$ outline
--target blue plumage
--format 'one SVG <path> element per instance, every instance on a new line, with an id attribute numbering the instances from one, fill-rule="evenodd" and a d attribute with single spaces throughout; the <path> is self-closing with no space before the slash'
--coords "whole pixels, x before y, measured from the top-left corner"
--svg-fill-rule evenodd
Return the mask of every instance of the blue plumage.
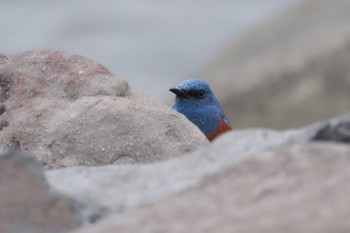
<path id="1" fill-rule="evenodd" d="M 174 109 L 183 114 L 193 123 L 198 126 L 201 131 L 208 137 L 218 131 L 220 131 L 219 133 L 226 131 L 226 129 L 220 129 L 224 127 L 231 129 L 231 126 L 229 122 L 225 117 L 224 113 L 221 106 L 216 97 L 213 93 L 208 83 L 204 81 L 196 79 L 192 79 L 181 82 L 178 86 L 178 88 L 174 88 L 170 89 L 176 96 L 176 100 L 173 106 Z"/>

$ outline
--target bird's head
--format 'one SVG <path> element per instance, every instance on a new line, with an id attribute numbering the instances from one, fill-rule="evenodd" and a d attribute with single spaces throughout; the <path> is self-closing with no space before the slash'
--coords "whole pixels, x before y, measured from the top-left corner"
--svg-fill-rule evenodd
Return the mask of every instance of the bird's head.
<path id="1" fill-rule="evenodd" d="M 171 88 L 169 91 L 173 92 L 176 96 L 176 100 L 175 105 L 177 108 L 182 107 L 202 107 L 216 105 L 220 106 L 208 83 L 204 81 L 196 79 L 192 79 L 190 80 L 186 80 L 180 83 L 177 88 Z"/>

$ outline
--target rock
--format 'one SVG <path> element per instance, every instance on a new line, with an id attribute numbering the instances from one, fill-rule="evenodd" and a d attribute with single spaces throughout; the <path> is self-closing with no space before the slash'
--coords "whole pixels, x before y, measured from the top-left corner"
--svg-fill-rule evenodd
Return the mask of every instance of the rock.
<path id="1" fill-rule="evenodd" d="M 152 203 L 155 203 L 174 194 L 192 187 L 202 181 L 206 176 L 214 174 L 229 166 L 249 157 L 255 155 L 259 152 L 273 149 L 290 147 L 296 145 L 303 145 L 318 140 L 318 134 L 319 136 L 326 126 L 330 128 L 329 140 L 338 138 L 330 133 L 343 124 L 350 124 L 350 114 L 347 115 L 330 120 L 329 122 L 319 123 L 300 129 L 284 131 L 282 132 L 264 129 L 238 130 L 226 134 L 214 141 L 214 143 L 181 157 L 145 166 L 122 166 L 82 167 L 75 167 L 50 171 L 46 173 L 47 178 L 51 186 L 63 193 L 86 204 L 93 203 L 114 212 L 120 212 Z"/>
<path id="2" fill-rule="evenodd" d="M 291 9 L 263 24 L 230 46 L 205 70 L 199 75 L 211 83 L 213 89 L 221 101 L 227 117 L 233 122 L 236 128 L 255 127 L 284 128 L 299 127 L 315 121 L 329 118 L 349 111 L 350 107 L 349 97 L 350 89 L 350 28 L 347 24 L 350 20 L 350 1 L 342 0 L 313 0 L 309 1 L 301 1 L 302 4 Z"/>
<path id="3" fill-rule="evenodd" d="M 0 233 L 31 233 L 66 232 L 80 226 L 83 220 L 76 202 L 52 191 L 46 181 L 40 166 L 36 161 L 28 155 L 18 150 L 1 150 L 0 156 Z"/>
<path id="4" fill-rule="evenodd" d="M 330 121 L 321 128 L 320 128 L 316 134 L 313 138 L 313 140 L 328 141 L 335 141 L 347 143 L 350 143 L 350 114 L 345 114 L 347 115 L 332 120 Z"/>
<path id="5" fill-rule="evenodd" d="M 222 136 L 211 145 L 202 148 L 185 156 L 145 166 L 120 166 L 116 165 L 112 166 L 92 167 L 75 167 L 50 171 L 46 173 L 47 178 L 51 186 L 71 197 L 86 203 L 95 203 L 112 211 L 118 212 L 156 202 L 175 193 L 191 187 L 201 181 L 205 177 L 218 171 L 231 164 L 235 164 L 242 159 L 249 157 L 252 153 L 278 147 L 283 147 L 307 143 L 314 137 L 318 129 L 324 126 L 320 124 L 299 130 L 294 130 L 283 132 L 262 129 L 258 130 L 233 131 Z"/>
<path id="6" fill-rule="evenodd" d="M 218 232 L 223 233 L 227 232 L 252 233 L 283 232 L 287 233 L 316 232 L 329 233 L 350 231 L 350 213 L 349 209 L 350 201 L 350 185 L 348 181 L 350 177 L 349 165 L 350 161 L 350 147 L 333 144 L 314 144 L 306 146 L 299 146 L 288 149 L 283 149 L 260 153 L 253 157 L 233 166 L 228 167 L 217 174 L 206 178 L 200 185 L 178 195 L 167 199 L 156 204 L 121 214 L 111 216 L 94 226 L 74 231 L 74 233 L 124 232 Z"/>
<path id="7" fill-rule="evenodd" d="M 188 152 L 208 143 L 206 139 L 199 130 L 182 116 L 171 109 L 147 97 L 134 92 L 130 89 L 127 82 L 113 75 L 104 67 L 90 60 L 80 56 L 68 56 L 56 51 L 41 51 L 37 52 L 26 52 L 10 56 L 0 65 L 0 101 L 6 105 L 6 112 L 1 116 L 9 124 L 0 137 L 0 144 L 6 145 L 13 136 L 20 142 L 23 150 L 31 152 L 42 164 L 44 168 L 50 169 L 75 165 L 96 165 L 126 163 L 142 163 L 169 158 Z"/>

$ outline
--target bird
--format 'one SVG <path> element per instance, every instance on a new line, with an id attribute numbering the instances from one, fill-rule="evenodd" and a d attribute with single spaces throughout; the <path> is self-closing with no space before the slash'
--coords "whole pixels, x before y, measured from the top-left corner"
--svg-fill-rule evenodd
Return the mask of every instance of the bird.
<path id="1" fill-rule="evenodd" d="M 217 98 L 212 91 L 209 84 L 203 80 L 195 79 L 191 79 L 180 82 L 177 88 L 172 88 L 168 89 L 176 95 L 175 103 L 172 108 L 174 109 L 183 115 L 200 129 L 210 142 L 211 141 L 221 134 L 230 130 L 233 130 L 230 123 L 225 116 L 224 112 Z"/>

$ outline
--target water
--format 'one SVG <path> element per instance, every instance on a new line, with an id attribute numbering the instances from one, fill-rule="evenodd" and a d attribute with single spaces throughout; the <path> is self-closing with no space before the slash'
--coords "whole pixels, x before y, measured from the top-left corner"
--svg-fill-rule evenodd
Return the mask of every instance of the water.
<path id="1" fill-rule="evenodd" d="M 126 1 L 116 0 L 63 0 L 59 1 L 51 0 L 2 0 L 0 4 L 0 26 L 1 30 L 0 45 L 0 53 L 11 54 L 27 50 L 53 49 L 64 51 L 68 54 L 79 54 L 90 58 L 102 64 L 128 81 L 134 89 L 144 92 L 160 100 L 165 100 L 171 95 L 168 91 L 169 87 L 175 86 L 180 80 L 191 78 L 194 73 L 203 67 L 221 50 L 241 34 L 290 5 L 295 4 L 297 0 L 180 0 L 173 1 L 165 0 L 130 0 Z"/>

